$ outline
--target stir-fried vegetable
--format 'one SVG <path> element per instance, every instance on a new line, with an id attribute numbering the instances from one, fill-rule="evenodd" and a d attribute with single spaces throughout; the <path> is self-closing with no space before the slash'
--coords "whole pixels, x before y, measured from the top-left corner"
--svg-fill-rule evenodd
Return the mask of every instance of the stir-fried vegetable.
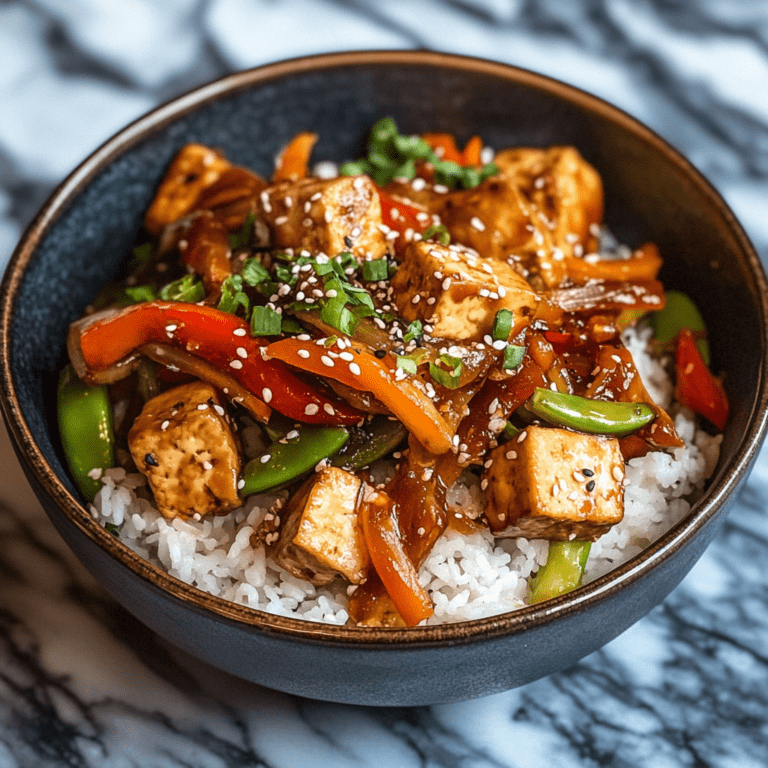
<path id="1" fill-rule="evenodd" d="M 602 434 L 622 437 L 633 433 L 654 420 L 657 414 L 651 406 L 643 403 L 613 402 L 595 400 L 542 388 L 537 388 L 526 406 L 531 412 L 553 424 L 592 434 Z"/>
<path id="2" fill-rule="evenodd" d="M 66 460 L 79 489 L 88 500 L 92 500 L 101 487 L 101 483 L 93 470 L 100 471 L 114 466 L 114 441 L 112 409 L 106 386 L 100 385 L 89 386 L 78 377 L 71 366 L 67 366 L 60 375 L 58 387 L 58 423 Z"/>
<path id="3" fill-rule="evenodd" d="M 546 564 L 539 569 L 532 583 L 529 604 L 537 604 L 571 591 L 580 586 L 590 551 L 592 541 L 551 541 L 549 546 Z"/>

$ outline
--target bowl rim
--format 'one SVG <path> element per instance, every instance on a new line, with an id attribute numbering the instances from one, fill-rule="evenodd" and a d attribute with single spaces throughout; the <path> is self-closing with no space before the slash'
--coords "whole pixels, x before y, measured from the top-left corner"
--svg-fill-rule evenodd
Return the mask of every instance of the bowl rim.
<path id="1" fill-rule="evenodd" d="M 653 570 L 689 541 L 715 515 L 751 467 L 768 426 L 768 387 L 765 374 L 768 361 L 768 287 L 760 258 L 731 210 L 707 179 L 673 147 L 647 126 L 612 104 L 581 89 L 524 68 L 477 57 L 421 50 L 364 50 L 301 56 L 229 74 L 172 98 L 139 117 L 102 144 L 63 180 L 27 227 L 13 253 L 0 286 L 0 363 L 3 384 L 0 403 L 14 446 L 38 482 L 74 526 L 118 562 L 155 588 L 199 611 L 209 612 L 246 629 L 317 643 L 368 648 L 415 647 L 463 643 L 529 631 L 608 599 Z M 144 560 L 102 527 L 63 485 L 36 445 L 22 412 L 11 375 L 11 330 L 14 301 L 35 250 L 45 234 L 88 182 L 115 158 L 179 118 L 214 100 L 291 76 L 346 67 L 377 67 L 390 65 L 445 69 L 497 78 L 545 92 L 612 121 L 650 145 L 684 174 L 719 212 L 742 251 L 758 287 L 762 353 L 759 368 L 759 382 L 748 424 L 733 459 L 687 516 L 635 557 L 579 589 L 544 603 L 489 617 L 446 624 L 405 628 L 373 628 L 326 624 L 276 615 L 200 591 Z"/>

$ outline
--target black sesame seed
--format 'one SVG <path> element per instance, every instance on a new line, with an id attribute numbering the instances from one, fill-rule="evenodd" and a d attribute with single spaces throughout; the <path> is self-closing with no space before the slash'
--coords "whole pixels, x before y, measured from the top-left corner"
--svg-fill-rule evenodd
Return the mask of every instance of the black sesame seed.
<path id="1" fill-rule="evenodd" d="M 354 244 L 354 242 L 350 236 L 344 236 L 344 242 L 347 248 L 352 248 Z"/>
<path id="2" fill-rule="evenodd" d="M 375 357 L 379 359 L 383 359 L 386 355 L 387 354 L 385 350 L 376 350 L 374 353 Z"/>
<path id="3" fill-rule="evenodd" d="M 594 471 L 588 468 L 582 468 L 581 471 L 584 476 L 589 477 L 593 477 L 594 475 Z"/>
<path id="4" fill-rule="evenodd" d="M 591 492 L 595 489 L 596 483 L 594 480 L 590 480 L 586 485 L 586 488 L 587 492 Z"/>
<path id="5" fill-rule="evenodd" d="M 159 465 L 157 460 L 152 453 L 147 453 L 144 458 L 145 463 L 150 466 L 157 467 Z"/>

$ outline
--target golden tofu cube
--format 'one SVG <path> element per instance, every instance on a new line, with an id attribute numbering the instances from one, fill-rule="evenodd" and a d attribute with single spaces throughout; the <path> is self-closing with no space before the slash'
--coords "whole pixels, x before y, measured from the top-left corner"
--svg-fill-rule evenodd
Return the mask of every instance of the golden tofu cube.
<path id="1" fill-rule="evenodd" d="M 562 429 L 530 426 L 516 438 L 495 449 L 490 455 L 491 463 L 484 473 L 482 485 L 486 488 L 486 514 L 493 534 L 500 537 L 543 538 L 553 540 L 595 540 L 623 518 L 624 464 L 618 441 L 613 438 L 584 434 Z"/>
<path id="2" fill-rule="evenodd" d="M 505 262 L 483 259 L 475 251 L 456 245 L 445 246 L 429 241 L 420 241 L 410 244 L 392 281 L 395 302 L 401 315 L 409 321 L 420 320 L 433 325 L 432 335 L 457 340 L 478 340 L 490 333 L 496 313 L 501 309 L 508 309 L 513 315 L 511 338 L 529 323 L 540 299 L 523 277 Z"/>
<path id="3" fill-rule="evenodd" d="M 137 467 L 147 478 L 159 510 L 167 518 L 212 513 L 223 514 L 240 505 L 237 484 L 240 467 L 239 448 L 216 389 L 204 382 L 194 382 L 171 389 L 149 400 L 129 432 L 128 441 L 131 454 Z"/>
<path id="4" fill-rule="evenodd" d="M 355 475 L 335 467 L 325 467 L 308 480 L 289 502 L 282 514 L 283 520 L 279 538 L 270 549 L 270 553 L 276 562 L 298 577 L 320 585 L 328 583 L 340 575 L 353 584 L 360 584 L 365 580 L 369 563 L 369 559 L 357 513 L 357 502 L 362 483 Z"/>
<path id="5" fill-rule="evenodd" d="M 272 244 L 279 248 L 304 248 L 313 253 L 321 252 L 331 257 L 343 252 L 351 252 L 359 260 L 381 258 L 388 252 L 388 245 L 381 227 L 382 223 L 380 199 L 372 181 L 366 175 L 325 180 L 311 178 L 279 183 L 264 190 L 261 194 L 261 215 L 271 230 Z"/>

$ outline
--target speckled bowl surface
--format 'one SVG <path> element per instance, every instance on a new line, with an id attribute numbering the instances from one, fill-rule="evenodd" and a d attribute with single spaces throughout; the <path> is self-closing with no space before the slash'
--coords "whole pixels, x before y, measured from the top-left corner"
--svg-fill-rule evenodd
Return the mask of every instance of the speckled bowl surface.
<path id="1" fill-rule="evenodd" d="M 223 669 L 266 686 L 321 699 L 364 704 L 407 705 L 454 701 L 509 689 L 563 669 L 609 641 L 663 600 L 694 564 L 716 532 L 739 485 L 745 480 L 766 427 L 766 284 L 759 260 L 738 223 L 716 192 L 686 161 L 650 130 L 601 100 L 542 76 L 487 61 L 432 53 L 399 51 L 337 54 L 293 60 L 229 76 L 166 104 L 125 129 L 88 158 L 56 191 L 21 240 L 2 283 L 2 409 L 18 454 L 35 491 L 58 530 L 89 570 L 129 611 L 171 642 Z M 662 281 L 691 294 L 704 312 L 711 339 L 714 370 L 724 371 L 733 413 L 725 431 L 721 460 L 707 491 L 689 517 L 643 553 L 609 575 L 544 605 L 488 619 L 436 627 L 390 630 L 333 627 L 273 616 L 211 597 L 171 577 L 139 558 L 91 519 L 65 469 L 56 428 L 55 381 L 65 361 L 65 331 L 101 287 L 119 269 L 130 252 L 146 208 L 171 158 L 185 142 L 197 141 L 221 148 L 231 160 L 269 176 L 276 152 L 300 129 L 320 134 L 314 157 L 340 160 L 358 156 L 368 127 L 383 115 L 392 115 L 403 132 L 449 131 L 461 141 L 478 132 L 489 146 L 572 144 L 603 174 L 607 222 L 621 241 L 634 244 L 654 239 L 665 258 Z"/>

